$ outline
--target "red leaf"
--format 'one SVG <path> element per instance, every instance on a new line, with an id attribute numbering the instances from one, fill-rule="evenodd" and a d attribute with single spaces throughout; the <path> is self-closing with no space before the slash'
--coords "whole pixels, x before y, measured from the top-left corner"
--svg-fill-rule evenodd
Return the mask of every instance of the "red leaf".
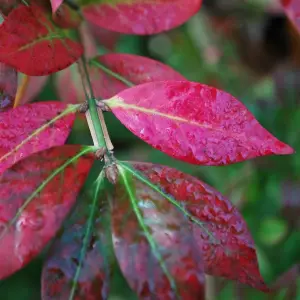
<path id="1" fill-rule="evenodd" d="M 37 153 L 19 162 L 4 172 L 0 176 L 0 279 L 5 278 L 23 267 L 36 256 L 38 255 L 48 242 L 56 233 L 65 217 L 73 205 L 77 195 L 86 178 L 94 160 L 91 156 L 82 156 L 83 154 L 91 151 L 90 148 L 83 148 L 80 146 L 73 145 L 49 149 L 43 152 Z"/>
<path id="2" fill-rule="evenodd" d="M 40 76 L 56 72 L 67 67 L 77 60 L 82 55 L 83 50 L 81 45 L 67 37 L 66 30 L 58 28 L 51 19 L 51 16 L 38 6 L 33 5 L 31 6 L 20 6 L 11 12 L 0 27 L 0 61 L 8 64 L 14 67 L 21 72 L 30 75 Z"/>
<path id="3" fill-rule="evenodd" d="M 75 118 L 74 107 L 69 107 L 62 103 L 56 102 L 44 102 L 42 103 L 34 103 L 23 106 L 1 113 L 0 126 L 0 174 L 7 168 L 11 166 L 19 160 L 39 151 L 55 146 L 59 146 L 64 144 L 71 130 Z"/>
<path id="4" fill-rule="evenodd" d="M 182 24 L 195 14 L 200 8 L 202 0 L 152 0 L 148 1 L 142 0 L 135 0 L 131 1 L 123 0 L 111 1 L 113 0 L 104 1 L 100 0 L 88 1 L 82 0 L 81 3 L 84 16 L 88 21 L 106 29 L 123 33 L 132 34 L 149 35 L 169 30 Z"/>
<path id="5" fill-rule="evenodd" d="M 277 139 L 264 129 L 242 103 L 227 93 L 199 83 L 192 82 L 164 81 L 144 84 L 128 89 L 105 101 L 119 120 L 131 131 L 140 138 L 154 147 L 176 158 L 193 164 L 210 165 L 222 165 L 234 163 L 260 156 L 276 154 L 281 155 L 293 153 L 293 149 Z"/>
<path id="6" fill-rule="evenodd" d="M 16 95 L 18 82 L 17 73 L 15 69 L 2 63 L 0 63 L 0 112 L 1 112 L 8 109 L 13 107 L 15 98 Z"/>
<path id="7" fill-rule="evenodd" d="M 103 195 L 102 181 L 97 181 L 93 188 L 93 195 L 86 194 L 79 198 L 77 208 L 73 213 L 68 223 L 63 227 L 63 231 L 51 248 L 48 258 L 43 267 L 42 280 L 42 300 L 68 299 L 83 299 L 96 300 L 107 299 L 109 288 L 109 280 L 111 269 L 107 255 L 107 245 L 111 238 L 106 235 L 105 228 L 109 222 L 106 216 L 106 212 L 100 199 Z"/>
<path id="8" fill-rule="evenodd" d="M 199 253 L 204 258 L 204 269 L 206 273 L 215 276 L 221 276 L 247 284 L 253 287 L 264 291 L 268 290 L 259 272 L 257 259 L 253 240 L 242 217 L 237 210 L 230 202 L 218 192 L 198 179 L 171 168 L 164 166 L 145 163 L 130 163 L 139 173 L 135 173 L 144 183 L 146 187 L 152 186 L 154 192 L 158 192 L 165 198 L 164 201 L 168 201 L 181 208 L 182 211 L 191 221 L 194 238 L 197 245 Z M 121 163 L 122 166 L 134 174 L 129 164 Z M 147 180 L 142 180 L 142 175 Z"/>
<path id="9" fill-rule="evenodd" d="M 94 92 L 96 98 L 109 98 L 133 85 L 149 82 L 163 80 L 186 80 L 183 76 L 168 66 L 154 60 L 142 56 L 127 54 L 107 54 L 96 57 L 90 61 L 90 66 L 89 70 Z M 85 98 L 80 77 L 78 70 L 75 65 L 74 65 L 58 74 L 56 84 L 60 99 L 68 103 L 74 103 L 83 102 Z"/>
<path id="10" fill-rule="evenodd" d="M 300 34 L 300 4 L 299 0 L 281 0 L 281 2 L 284 8 L 286 13 L 299 32 Z"/>
<path id="11" fill-rule="evenodd" d="M 112 205 L 112 222 L 113 238 L 115 253 L 122 271 L 130 286 L 138 295 L 140 299 L 159 299 L 168 300 L 172 299 L 199 300 L 204 299 L 202 252 L 196 250 L 187 219 L 157 192 L 152 189 L 122 167 L 119 167 L 120 176 L 115 188 L 115 193 Z"/>
<path id="12" fill-rule="evenodd" d="M 50 77 L 46 76 L 31 76 L 33 77 L 29 77 L 29 82 L 24 94 L 21 100 L 21 104 L 23 105 L 34 100 L 40 93 L 43 89 L 46 84 L 47 80 Z"/>

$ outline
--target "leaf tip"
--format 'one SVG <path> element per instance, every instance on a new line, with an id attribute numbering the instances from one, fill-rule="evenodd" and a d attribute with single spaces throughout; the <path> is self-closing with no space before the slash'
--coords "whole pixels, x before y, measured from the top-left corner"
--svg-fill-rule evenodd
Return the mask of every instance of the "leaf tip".
<path id="1" fill-rule="evenodd" d="M 277 152 L 276 153 L 276 154 L 283 155 L 287 155 L 294 154 L 295 152 L 295 150 L 290 146 L 286 144 L 282 143 L 278 148 Z"/>

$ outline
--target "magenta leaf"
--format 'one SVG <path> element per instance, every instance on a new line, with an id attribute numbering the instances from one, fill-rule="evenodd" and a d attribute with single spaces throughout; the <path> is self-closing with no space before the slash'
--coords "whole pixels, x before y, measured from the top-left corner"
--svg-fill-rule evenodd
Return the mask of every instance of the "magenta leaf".
<path id="1" fill-rule="evenodd" d="M 0 174 L 7 168 L 11 166 L 19 160 L 39 151 L 47 149 L 54 146 L 59 146 L 64 144 L 71 130 L 75 117 L 76 106 L 68 106 L 59 102 L 43 102 L 24 105 L 8 111 L 1 113 L 0 124 Z"/>
<path id="2" fill-rule="evenodd" d="M 158 82 L 146 83 L 123 91 L 111 98 L 104 101 L 111 109 L 118 119 L 132 132 L 147 143 L 173 157 L 192 164 L 209 165 L 224 165 L 239 162 L 256 157 L 275 154 L 282 155 L 293 153 L 293 149 L 276 138 L 260 125 L 259 123 L 243 104 L 226 92 L 199 83 L 186 81 L 162 81 Z"/>
<path id="3" fill-rule="evenodd" d="M 79 3 L 82 7 L 82 11 L 85 18 L 90 22 L 100 27 L 113 31 L 129 34 L 137 34 L 144 35 L 155 34 L 160 32 L 169 30 L 182 24 L 195 14 L 201 7 L 202 0 L 129 0 L 80 0 Z"/>

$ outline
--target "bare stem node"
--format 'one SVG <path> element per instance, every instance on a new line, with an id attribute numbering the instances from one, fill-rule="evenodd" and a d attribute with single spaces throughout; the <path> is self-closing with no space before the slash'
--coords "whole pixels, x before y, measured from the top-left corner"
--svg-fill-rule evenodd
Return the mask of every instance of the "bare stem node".
<path id="1" fill-rule="evenodd" d="M 101 111 L 106 112 L 110 112 L 111 110 L 108 105 L 107 105 L 103 102 L 100 100 L 96 100 L 96 103 L 97 107 L 101 109 Z"/>
<path id="2" fill-rule="evenodd" d="M 85 103 L 80 104 L 80 105 L 77 110 L 79 113 L 85 113 L 87 112 L 89 107 L 88 102 L 88 101 L 83 102 Z"/>
<path id="3" fill-rule="evenodd" d="M 104 157 L 105 164 L 104 169 L 105 175 L 109 182 L 115 185 L 117 183 L 119 174 L 118 168 L 115 160 L 113 157 L 109 157 L 109 156 L 105 154 Z"/>
<path id="4" fill-rule="evenodd" d="M 106 152 L 106 148 L 104 147 L 102 147 L 98 149 L 95 153 L 96 158 L 97 160 L 101 160 L 103 159 Z"/>

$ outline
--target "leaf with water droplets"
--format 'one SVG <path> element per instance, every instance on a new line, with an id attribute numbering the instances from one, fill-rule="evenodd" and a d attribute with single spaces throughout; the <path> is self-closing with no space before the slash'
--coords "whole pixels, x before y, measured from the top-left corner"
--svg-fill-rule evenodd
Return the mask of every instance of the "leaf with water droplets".
<path id="1" fill-rule="evenodd" d="M 75 145 L 68 145 L 49 149 L 45 151 L 37 153 L 17 163 L 10 168 L 4 171 L 0 176 L 0 280 L 12 274 L 23 267 L 35 257 L 39 254 L 49 241 L 56 233 L 64 219 L 74 204 L 78 193 L 86 178 L 94 160 L 92 155 L 87 155 L 93 149 Z"/>
<path id="2" fill-rule="evenodd" d="M 190 221 L 193 234 L 193 241 L 196 245 L 199 257 L 204 260 L 204 271 L 208 274 L 215 276 L 221 276 L 247 284 L 263 291 L 268 291 L 268 290 L 259 272 L 258 264 L 253 240 L 242 217 L 237 210 L 230 202 L 218 192 L 211 187 L 199 180 L 191 176 L 171 168 L 164 166 L 145 163 L 139 163 L 133 162 L 129 163 L 121 162 L 122 167 L 134 177 L 141 182 L 146 189 L 151 189 L 152 193 L 158 193 L 162 201 L 171 203 L 177 207 Z M 178 246 L 173 249 L 180 249 Z"/>
<path id="3" fill-rule="evenodd" d="M 83 49 L 81 45 L 70 38 L 70 32 L 65 29 L 60 28 L 53 23 L 51 14 L 40 7 L 33 4 L 29 6 L 21 5 L 11 12 L 0 27 L 0 61 L 12 66 L 19 71 L 28 75 L 38 76 L 51 74 L 67 67 L 77 60 L 83 54 Z"/>
<path id="4" fill-rule="evenodd" d="M 189 225 L 188 221 L 180 211 L 165 199 L 161 194 L 150 187 L 119 164 L 119 178 L 115 187 L 115 191 L 112 203 L 112 225 L 114 249 L 121 269 L 131 288 L 137 293 L 140 299 L 160 299 L 169 300 L 174 299 L 199 300 L 204 299 L 204 279 L 202 254 L 196 246 Z"/>
<path id="5" fill-rule="evenodd" d="M 163 31 L 167 31 L 184 23 L 197 12 L 200 8 L 202 0 L 130 0 L 80 0 L 79 4 L 82 8 L 83 15 L 88 21 L 108 30 L 129 34 L 135 34 L 146 35 L 155 34 Z"/>
<path id="6" fill-rule="evenodd" d="M 17 73 L 15 69 L 3 63 L 0 63 L 0 112 L 2 112 L 8 109 L 13 107 L 15 98 L 16 95 L 18 82 Z"/>
<path id="7" fill-rule="evenodd" d="M 91 188 L 92 193 L 86 193 L 80 196 L 75 210 L 57 238 L 51 248 L 43 268 L 42 277 L 42 300 L 75 299 L 83 299 L 96 300 L 107 299 L 109 290 L 109 284 L 111 269 L 109 254 L 111 250 L 111 238 L 109 235 L 109 218 L 106 207 L 105 199 L 105 186 L 103 172 Z"/>
<path id="8" fill-rule="evenodd" d="M 59 146 L 64 144 L 72 128 L 75 117 L 76 106 L 71 106 L 58 102 L 43 102 L 24 105 L 8 111 L 1 113 L 0 124 L 0 174 L 7 168 L 11 166 L 18 161 L 36 152 L 47 149 L 54 146 Z"/>
<path id="9" fill-rule="evenodd" d="M 184 81 L 159 81 L 161 82 L 146 83 L 123 91 L 111 98 L 104 101 L 120 121 L 131 131 L 140 138 L 155 148 L 162 151 L 171 156 L 189 163 L 203 165 L 224 165 L 239 162 L 256 157 L 275 154 L 280 155 L 293 153 L 293 149 L 277 139 L 265 129 L 258 122 L 242 103 L 229 94 L 213 87 L 194 82 Z"/>
<path id="10" fill-rule="evenodd" d="M 298 30 L 300 34 L 300 1 L 298 0 L 281 0 L 282 5 L 287 15 L 292 22 Z"/>

